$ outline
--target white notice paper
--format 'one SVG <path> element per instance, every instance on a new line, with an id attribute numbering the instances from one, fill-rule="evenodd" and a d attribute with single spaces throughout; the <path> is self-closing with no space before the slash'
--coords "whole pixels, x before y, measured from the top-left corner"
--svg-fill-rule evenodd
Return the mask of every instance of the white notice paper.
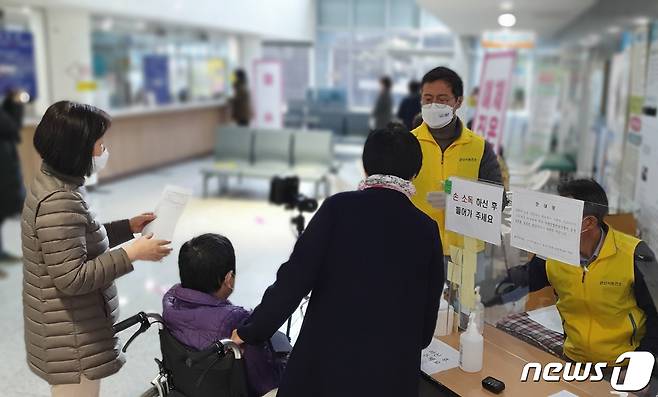
<path id="1" fill-rule="evenodd" d="M 579 396 L 565 390 L 563 390 L 559 392 L 551 395 L 547 397 L 577 397 Z"/>
<path id="2" fill-rule="evenodd" d="M 167 185 L 164 189 L 161 197 L 155 209 L 156 219 L 145 227 L 142 234 L 145 235 L 149 233 L 154 233 L 154 238 L 172 241 L 176 225 L 192 194 L 190 190 L 175 186 Z"/>
<path id="3" fill-rule="evenodd" d="M 561 334 L 564 334 L 561 317 L 555 305 L 531 311 L 527 313 L 530 319 L 538 323 L 544 327 Z"/>
<path id="4" fill-rule="evenodd" d="M 421 357 L 421 369 L 426 375 L 431 375 L 454 368 L 458 367 L 459 363 L 459 352 L 455 349 L 440 340 L 434 338 L 426 349 L 422 350 Z"/>
<path id="5" fill-rule="evenodd" d="M 539 255 L 576 266 L 580 266 L 580 237 L 584 203 L 583 201 L 522 189 L 515 189 L 513 193 L 512 206 L 512 218 L 511 245 Z"/>
<path id="6" fill-rule="evenodd" d="M 503 187 L 491 184 L 471 181 L 452 176 L 446 184 L 446 229 L 458 233 L 497 245 L 501 243 L 501 227 Z"/>

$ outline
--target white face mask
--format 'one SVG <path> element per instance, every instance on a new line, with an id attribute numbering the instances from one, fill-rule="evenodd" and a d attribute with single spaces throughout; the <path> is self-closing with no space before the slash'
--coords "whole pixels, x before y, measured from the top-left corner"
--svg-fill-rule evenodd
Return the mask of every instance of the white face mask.
<path id="1" fill-rule="evenodd" d="M 435 129 L 442 128 L 449 124 L 452 120 L 454 116 L 454 112 L 453 108 L 445 104 L 432 103 L 423 105 L 421 109 L 422 117 L 425 122 L 431 128 Z"/>
<path id="2" fill-rule="evenodd" d="M 93 156 L 92 161 L 92 174 L 98 173 L 106 167 L 109 157 L 109 151 L 106 147 L 104 149 L 100 156 Z"/>

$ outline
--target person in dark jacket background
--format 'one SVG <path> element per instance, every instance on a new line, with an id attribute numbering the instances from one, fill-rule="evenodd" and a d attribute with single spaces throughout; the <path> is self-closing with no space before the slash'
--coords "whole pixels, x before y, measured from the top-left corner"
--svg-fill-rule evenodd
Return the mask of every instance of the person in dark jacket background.
<path id="1" fill-rule="evenodd" d="M 25 191 L 18 154 L 17 146 L 21 140 L 21 131 L 24 112 L 24 98 L 25 93 L 17 90 L 8 90 L 0 108 L 0 226 L 0 262 L 17 261 L 21 260 L 4 251 L 2 241 L 2 225 L 5 219 L 21 213 L 23 206 Z"/>
<path id="2" fill-rule="evenodd" d="M 368 177 L 359 185 L 359 190 L 337 194 L 325 200 L 296 244 L 288 261 L 279 268 L 276 280 L 266 291 L 261 302 L 244 325 L 233 332 L 232 339 L 238 343 L 257 344 L 269 339 L 294 311 L 304 296 L 311 294 L 305 317 L 277 395 L 281 397 L 418 396 L 421 350 L 431 343 L 436 323 L 441 291 L 444 284 L 442 247 L 436 223 L 413 205 L 409 198 L 415 193 L 411 181 L 420 170 L 422 159 L 420 145 L 413 135 L 398 124 L 370 133 L 363 150 L 363 165 Z"/>
<path id="3" fill-rule="evenodd" d="M 168 328 L 172 334 L 180 343 L 199 350 L 203 350 L 218 340 L 229 338 L 233 329 L 240 325 L 251 313 L 241 307 L 233 305 L 228 299 L 235 287 L 236 279 L 236 261 L 234 249 L 231 243 L 226 237 L 215 234 L 203 234 L 185 243 L 180 250 L 178 262 L 181 283 L 174 286 L 163 297 L 163 317 Z M 261 396 L 278 387 L 285 365 L 285 360 L 277 358 L 270 345 L 265 343 L 259 345 L 247 346 L 244 353 L 250 396 Z"/>
<path id="4" fill-rule="evenodd" d="M 398 109 L 397 116 L 409 130 L 416 128 L 413 123 L 414 118 L 421 113 L 421 107 L 420 84 L 418 81 L 413 80 L 408 84 L 409 93 L 402 101 Z"/>
<path id="5" fill-rule="evenodd" d="M 389 76 L 383 76 L 380 80 L 381 90 L 377 98 L 372 114 L 374 121 L 374 129 L 383 129 L 392 121 L 393 113 L 393 102 L 391 94 L 392 82 Z"/>
<path id="6" fill-rule="evenodd" d="M 242 69 L 237 69 L 234 74 L 235 80 L 233 87 L 234 91 L 234 96 L 232 100 L 232 119 L 240 126 L 248 126 L 253 115 L 249 90 L 246 72 Z"/>

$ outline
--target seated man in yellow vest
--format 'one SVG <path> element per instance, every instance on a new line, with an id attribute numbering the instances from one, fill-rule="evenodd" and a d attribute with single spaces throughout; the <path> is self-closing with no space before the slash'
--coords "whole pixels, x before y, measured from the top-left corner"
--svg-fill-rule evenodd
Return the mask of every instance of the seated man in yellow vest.
<path id="1" fill-rule="evenodd" d="M 554 288 L 557 296 L 557 308 L 562 318 L 565 335 L 564 353 L 567 358 L 579 362 L 603 362 L 614 364 L 620 354 L 630 351 L 648 351 L 655 355 L 658 351 L 658 316 L 656 309 L 658 298 L 658 266 L 653 253 L 645 242 L 615 230 L 603 221 L 608 212 L 608 201 L 604 189 L 593 180 L 582 179 L 566 182 L 558 187 L 559 195 L 585 201 L 580 241 L 581 267 L 575 266 L 550 259 L 535 258 L 512 273 L 512 280 L 519 285 L 529 284 L 530 291 L 536 291 L 550 285 Z"/>
<path id="2" fill-rule="evenodd" d="M 463 82 L 457 73 L 447 67 L 438 67 L 426 73 L 421 82 L 421 111 L 423 122 L 411 132 L 419 139 L 423 156 L 423 164 L 420 172 L 414 181 L 416 195 L 411 199 L 417 207 L 437 222 L 443 244 L 445 256 L 449 255 L 451 245 L 462 246 L 461 240 L 458 235 L 445 231 L 445 214 L 446 196 L 443 190 L 443 184 L 451 175 L 467 179 L 487 181 L 502 184 L 502 178 L 496 154 L 490 144 L 467 128 L 456 114 L 463 102 Z"/>

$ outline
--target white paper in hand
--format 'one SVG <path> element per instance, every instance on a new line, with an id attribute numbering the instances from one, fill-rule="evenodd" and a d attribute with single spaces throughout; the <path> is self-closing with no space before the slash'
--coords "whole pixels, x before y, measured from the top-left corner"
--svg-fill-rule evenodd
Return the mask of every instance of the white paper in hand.
<path id="1" fill-rule="evenodd" d="M 440 340 L 434 338 L 426 349 L 422 350 L 421 357 L 421 369 L 426 375 L 431 375 L 454 368 L 458 367 L 459 363 L 459 352 L 455 349 Z"/>
<path id="2" fill-rule="evenodd" d="M 172 241 L 176 225 L 186 206 L 192 194 L 190 190 L 175 186 L 167 185 L 164 189 L 161 197 L 155 209 L 156 219 L 145 227 L 142 234 L 145 235 L 149 233 L 153 233 L 155 238 Z"/>

